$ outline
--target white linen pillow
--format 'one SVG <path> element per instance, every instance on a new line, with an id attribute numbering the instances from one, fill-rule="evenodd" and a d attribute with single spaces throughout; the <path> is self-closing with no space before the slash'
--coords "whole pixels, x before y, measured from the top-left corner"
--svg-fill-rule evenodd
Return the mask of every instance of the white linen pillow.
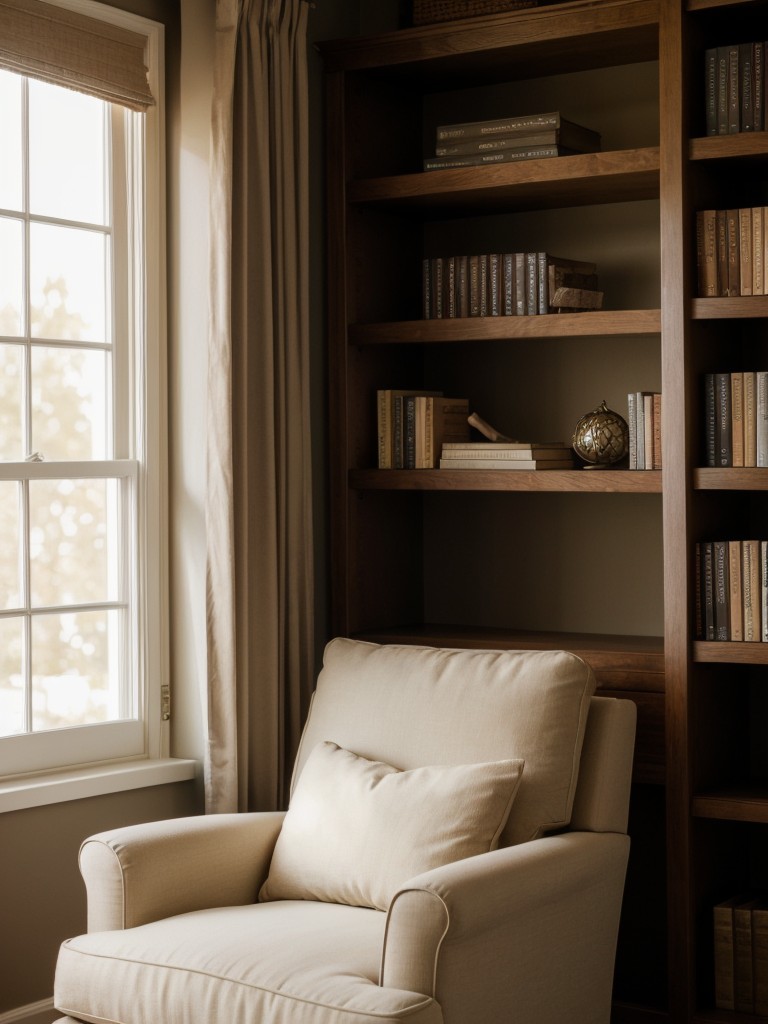
<path id="1" fill-rule="evenodd" d="M 297 783 L 271 861 L 268 877 L 259 894 L 259 900 L 303 899 L 387 909 L 392 895 L 409 879 L 429 869 L 496 848 L 521 779 L 524 761 L 519 759 L 464 765 L 427 766 L 403 771 L 381 761 L 371 761 L 327 741 L 319 743 L 309 754 Z"/>

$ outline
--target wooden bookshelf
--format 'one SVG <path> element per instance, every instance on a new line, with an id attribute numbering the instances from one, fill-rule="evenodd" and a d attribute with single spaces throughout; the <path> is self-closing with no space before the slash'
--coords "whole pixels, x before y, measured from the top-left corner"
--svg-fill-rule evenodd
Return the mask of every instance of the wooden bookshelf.
<path id="1" fill-rule="evenodd" d="M 563 648 L 578 653 L 593 666 L 601 692 L 632 697 L 640 713 L 632 813 L 633 850 L 617 964 L 614 1022 L 744 1022 L 744 1016 L 715 1009 L 709 917 L 713 903 L 754 883 L 753 868 L 768 825 L 768 798 L 743 730 L 764 720 L 760 694 L 768 683 L 768 644 L 700 641 L 694 635 L 694 545 L 714 537 L 756 536 L 767 511 L 768 471 L 703 467 L 702 374 L 768 366 L 768 295 L 701 299 L 696 294 L 696 210 L 764 203 L 768 190 L 768 132 L 704 138 L 704 50 L 766 34 L 767 0 L 575 0 L 528 10 L 321 44 L 327 75 L 328 279 L 332 631 L 377 642 L 489 648 Z M 623 391 L 660 390 L 663 395 L 663 471 L 377 470 L 375 395 L 378 388 L 426 387 L 469 397 L 472 408 L 513 435 L 570 438 L 577 416 L 596 406 L 620 380 Z M 421 319 L 421 260 L 448 253 L 535 249 L 597 262 L 607 307 L 598 312 L 541 316 Z M 564 109 L 576 97 L 600 97 L 573 120 L 604 131 L 602 152 L 479 167 L 420 171 L 435 124 L 497 116 L 502 96 L 522 111 L 541 93 L 541 110 Z M 623 117 L 621 105 L 637 101 L 643 115 Z M 638 88 L 620 99 L 624 74 Z"/>

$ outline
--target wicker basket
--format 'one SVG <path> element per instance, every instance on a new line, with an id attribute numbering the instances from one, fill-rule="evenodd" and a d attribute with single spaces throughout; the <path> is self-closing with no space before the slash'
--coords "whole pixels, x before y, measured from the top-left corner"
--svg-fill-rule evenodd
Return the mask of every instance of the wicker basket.
<path id="1" fill-rule="evenodd" d="M 538 0 L 413 0 L 413 10 L 412 21 L 414 26 L 419 25 L 457 20 L 507 12 L 537 6 Z"/>

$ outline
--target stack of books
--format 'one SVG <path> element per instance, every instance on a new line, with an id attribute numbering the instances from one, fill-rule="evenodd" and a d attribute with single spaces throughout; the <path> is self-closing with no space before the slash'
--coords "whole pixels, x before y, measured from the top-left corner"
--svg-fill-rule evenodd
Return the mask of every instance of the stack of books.
<path id="1" fill-rule="evenodd" d="M 599 290 L 595 263 L 558 257 L 544 252 L 516 252 L 427 258 L 423 260 L 423 315 L 425 319 L 485 316 L 533 315 L 602 308 L 603 293 Z"/>
<path id="2" fill-rule="evenodd" d="M 446 398 L 439 392 L 411 390 L 379 389 L 377 395 L 378 469 L 431 469 L 436 467 L 444 440 L 461 442 L 469 439 L 468 398 Z"/>
<path id="3" fill-rule="evenodd" d="M 699 297 L 762 295 L 768 294 L 768 206 L 723 210 L 708 209 L 696 212 L 696 226 L 698 293 Z"/>
<path id="4" fill-rule="evenodd" d="M 768 542 L 761 540 L 700 541 L 696 545 L 696 630 L 698 639 L 716 641 L 768 642 Z"/>
<path id="5" fill-rule="evenodd" d="M 719 135 L 762 130 L 766 127 L 765 118 L 764 42 L 760 41 L 709 48 L 705 53 L 706 135 Z"/>
<path id="6" fill-rule="evenodd" d="M 768 371 L 742 371 L 736 372 L 708 373 L 704 375 L 705 393 L 705 464 L 709 467 L 768 467 Z"/>
<path id="7" fill-rule="evenodd" d="M 465 167 L 599 151 L 601 142 L 599 133 L 563 118 L 558 111 L 539 114 L 518 116 L 439 126 L 436 131 L 435 155 L 424 159 L 424 170 Z"/>
<path id="8" fill-rule="evenodd" d="M 768 902 L 764 895 L 750 895 L 746 894 L 717 903 L 713 909 L 715 988 L 716 1008 L 764 1017 L 768 1016 Z"/>
<path id="9" fill-rule="evenodd" d="M 576 468 L 572 448 L 564 442 L 551 442 L 537 443 L 508 441 L 510 442 L 485 442 L 443 443 L 440 469 L 526 470 L 559 470 Z"/>
<path id="10" fill-rule="evenodd" d="M 628 393 L 629 462 L 628 468 L 632 470 L 657 470 L 662 468 L 661 441 L 661 394 L 654 392 Z"/>

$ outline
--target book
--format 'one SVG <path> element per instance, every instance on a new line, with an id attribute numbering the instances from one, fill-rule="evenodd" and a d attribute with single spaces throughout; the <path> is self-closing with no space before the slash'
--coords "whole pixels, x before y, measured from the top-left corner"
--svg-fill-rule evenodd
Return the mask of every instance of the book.
<path id="1" fill-rule="evenodd" d="M 696 231 L 698 290 L 699 296 L 706 297 L 716 296 L 719 294 L 716 251 L 717 251 L 717 228 L 716 224 L 717 212 L 713 209 L 697 211 L 696 218 Z"/>
<path id="2" fill-rule="evenodd" d="M 761 606 L 762 588 L 760 578 L 760 542 L 756 540 L 743 540 L 742 545 L 742 581 L 743 603 L 743 639 L 747 642 L 759 642 L 761 638 L 762 619 Z"/>
<path id="3" fill-rule="evenodd" d="M 403 399 L 426 393 L 418 390 L 378 389 L 377 394 L 377 461 L 379 469 L 404 468 L 404 446 L 405 434 L 403 428 Z M 432 395 L 439 395 L 439 392 L 428 392 Z"/>
<path id="4" fill-rule="evenodd" d="M 731 1010 L 735 1009 L 734 978 L 734 921 L 733 910 L 738 898 L 732 898 L 716 904 L 713 909 L 714 957 L 715 1004 L 718 1009 Z"/>
<path id="5" fill-rule="evenodd" d="M 445 442 L 442 448 L 442 460 L 465 459 L 472 459 L 480 462 L 490 460 L 504 460 L 523 461 L 533 459 L 545 460 L 543 459 L 564 460 L 570 456 L 570 449 L 563 445 L 552 447 L 533 445 L 523 445 L 512 447 L 502 444 L 484 445 L 486 444 L 468 445 Z"/>
<path id="6" fill-rule="evenodd" d="M 717 110 L 717 47 L 713 47 L 705 49 L 705 84 L 706 114 L 706 134 L 709 136 L 718 135 Z"/>
<path id="7" fill-rule="evenodd" d="M 756 371 L 756 378 L 756 466 L 761 467 L 768 467 L 768 371 Z"/>
<path id="8" fill-rule="evenodd" d="M 753 977 L 752 909 L 755 903 L 754 898 L 734 904 L 733 913 L 734 1009 L 738 1012 L 751 1014 L 754 1008 Z"/>
<path id="9" fill-rule="evenodd" d="M 734 641 L 743 641 L 742 566 L 742 552 L 740 540 L 728 541 L 729 606 L 729 638 Z"/>
<path id="10" fill-rule="evenodd" d="M 573 458 L 561 459 L 505 459 L 501 458 L 480 460 L 475 458 L 440 458 L 440 469 L 524 470 L 567 470 L 576 468 Z"/>
<path id="11" fill-rule="evenodd" d="M 652 456 L 652 469 L 657 470 L 661 470 L 663 465 L 662 454 L 662 397 L 661 393 L 653 393 L 653 433 Z"/>
<path id="12" fill-rule="evenodd" d="M 729 624 L 730 619 L 729 598 L 728 546 L 726 541 L 713 541 L 713 597 L 714 601 L 715 641 L 726 641 L 730 639 Z"/>
<path id="13" fill-rule="evenodd" d="M 495 152 L 511 148 L 539 147 L 543 145 L 560 145 L 579 152 L 594 152 L 600 150 L 600 137 L 598 133 L 561 119 L 560 127 L 525 133 L 512 132 L 472 137 L 463 137 L 457 141 L 439 141 L 435 148 L 435 156 L 459 156 L 485 152 Z"/>
<path id="14" fill-rule="evenodd" d="M 761 597 L 761 642 L 768 642 L 768 541 L 760 541 L 760 575 Z"/>
<path id="15" fill-rule="evenodd" d="M 714 373 L 705 373 L 704 378 L 704 407 L 705 429 L 705 465 L 709 467 L 715 467 L 717 463 L 716 429 L 717 423 L 715 385 Z"/>
<path id="16" fill-rule="evenodd" d="M 436 137 L 438 143 L 449 140 L 487 138 L 513 135 L 517 134 L 522 136 L 544 132 L 566 132 L 569 139 L 578 139 L 580 144 L 600 145 L 600 137 L 598 133 L 563 118 L 559 112 L 548 112 L 540 114 L 515 116 L 437 126 Z"/>
<path id="17" fill-rule="evenodd" d="M 628 393 L 628 414 L 627 418 L 628 430 L 628 468 L 635 471 L 638 468 L 637 463 L 637 413 L 636 411 L 637 393 Z"/>
<path id="18" fill-rule="evenodd" d="M 730 373 L 714 373 L 716 424 L 716 466 L 727 467 L 732 465 L 731 391 L 730 384 Z"/>
<path id="19" fill-rule="evenodd" d="M 756 450 L 757 436 L 757 410 L 756 373 L 752 371 L 743 371 L 743 410 L 744 432 L 744 467 L 753 467 L 757 466 L 757 454 Z"/>
<path id="20" fill-rule="evenodd" d="M 710 641 L 715 641 L 714 589 L 713 558 L 713 544 L 709 542 L 702 542 L 700 546 L 702 565 L 702 576 L 704 639 Z"/>
<path id="21" fill-rule="evenodd" d="M 436 468 L 443 445 L 447 441 L 456 442 L 469 440 L 469 426 L 468 422 L 469 404 L 467 398 L 451 398 L 423 395 L 416 398 L 417 436 L 421 441 L 417 444 L 415 468 Z"/>
<path id="22" fill-rule="evenodd" d="M 744 447 L 745 443 L 743 398 L 744 380 L 743 373 L 733 371 L 730 375 L 731 383 L 731 426 L 732 454 L 731 465 L 735 467 L 744 467 Z"/>
<path id="23" fill-rule="evenodd" d="M 760 898 L 755 901 L 752 911 L 752 933 L 754 1014 L 761 1017 L 768 1016 L 768 900 Z"/>
<path id="24" fill-rule="evenodd" d="M 453 156 L 442 156 L 428 157 L 423 160 L 423 170 L 427 171 L 443 169 L 471 167 L 534 159 L 543 159 L 561 156 L 575 155 L 576 151 L 556 144 L 514 148 L 484 153 Z"/>
<path id="25" fill-rule="evenodd" d="M 753 267 L 752 258 L 753 252 L 752 229 L 752 208 L 742 208 L 738 209 L 739 225 L 739 295 L 753 295 Z"/>

